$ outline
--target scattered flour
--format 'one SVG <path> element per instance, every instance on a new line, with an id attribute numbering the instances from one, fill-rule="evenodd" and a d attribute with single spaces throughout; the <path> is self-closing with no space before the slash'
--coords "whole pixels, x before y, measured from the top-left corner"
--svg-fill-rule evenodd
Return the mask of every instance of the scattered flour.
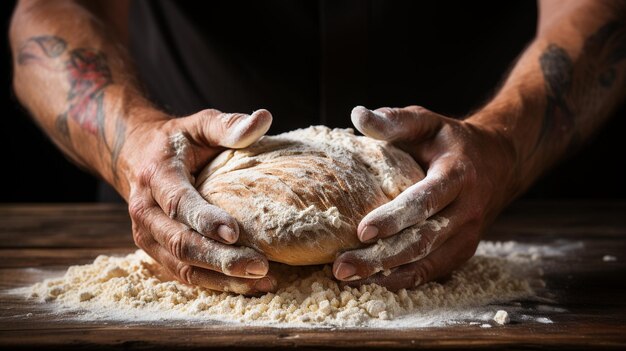
<path id="1" fill-rule="evenodd" d="M 78 312 L 79 318 L 139 321 L 177 320 L 268 325 L 280 327 L 309 326 L 348 326 L 373 326 L 385 328 L 434 326 L 459 323 L 467 319 L 487 323 L 495 316 L 487 305 L 534 297 L 534 280 L 541 280 L 536 274 L 534 254 L 545 252 L 556 254 L 557 250 L 510 242 L 481 242 L 476 255 L 444 282 L 431 282 L 409 290 L 401 290 L 395 293 L 374 284 L 358 288 L 340 287 L 334 279 L 329 265 L 317 270 L 313 267 L 285 267 L 284 280 L 276 293 L 253 297 L 216 292 L 160 278 L 158 265 L 141 250 L 124 257 L 98 256 L 92 264 L 70 267 L 64 276 L 43 281 L 20 291 L 60 312 Z M 543 318 L 540 323 L 552 323 L 548 318 Z"/>
<path id="2" fill-rule="evenodd" d="M 170 138 L 170 148 L 166 149 L 165 151 L 167 154 L 172 153 L 178 158 L 180 159 L 185 156 L 186 153 L 189 146 L 189 141 L 182 132 L 177 132 L 179 133 L 173 134 Z"/>
<path id="3" fill-rule="evenodd" d="M 503 310 L 498 310 L 495 315 L 493 319 L 497 324 L 502 325 L 507 324 L 510 322 L 510 318 L 507 311 Z"/>

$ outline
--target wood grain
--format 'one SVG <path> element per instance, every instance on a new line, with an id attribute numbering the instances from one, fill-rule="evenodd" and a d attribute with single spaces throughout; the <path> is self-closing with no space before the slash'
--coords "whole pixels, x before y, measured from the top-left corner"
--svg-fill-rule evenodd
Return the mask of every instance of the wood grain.
<path id="1" fill-rule="evenodd" d="M 28 285 L 54 274 L 62 274 L 68 265 L 91 262 L 98 254 L 125 254 L 135 250 L 130 232 L 130 223 L 124 206 L 86 204 L 64 205 L 0 205 L 0 348 L 144 349 L 159 348 L 194 349 L 207 348 L 304 347 L 308 349 L 337 348 L 426 348 L 449 349 L 503 348 L 522 349 L 626 349 L 626 224 L 626 201 L 586 202 L 527 202 L 515 204 L 501 216 L 486 236 L 491 240 L 512 240 L 539 244 L 565 240 L 583 242 L 584 248 L 575 254 L 546 260 L 544 268 L 547 291 L 556 302 L 542 306 L 564 308 L 565 312 L 538 309 L 539 302 L 523 301 L 523 308 L 554 320 L 554 324 L 543 324 L 530 321 L 516 321 L 506 326 L 487 329 L 476 326 L 462 325 L 436 328 L 389 330 L 356 328 L 312 329 L 225 326 L 220 324 L 171 322 L 151 323 L 80 321 L 70 315 L 54 315 L 43 306 L 34 304 L 20 295 L 8 294 L 7 290 Z M 618 257 L 616 262 L 603 262 L 604 254 Z"/>

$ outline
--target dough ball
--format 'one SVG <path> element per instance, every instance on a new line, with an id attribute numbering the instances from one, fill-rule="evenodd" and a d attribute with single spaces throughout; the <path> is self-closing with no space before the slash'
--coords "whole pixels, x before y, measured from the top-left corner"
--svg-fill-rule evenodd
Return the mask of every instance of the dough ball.
<path id="1" fill-rule="evenodd" d="M 220 207 L 232 215 L 240 224 L 240 234 L 238 244 L 252 247 L 265 254 L 269 260 L 294 265 L 306 265 L 331 263 L 339 252 L 363 246 L 355 233 L 359 222 L 369 212 L 394 198 L 404 190 L 424 177 L 424 173 L 410 155 L 388 143 L 360 136 L 355 136 L 351 129 L 331 129 L 321 126 L 313 126 L 274 136 L 267 136 L 245 149 L 223 151 L 198 176 L 196 185 L 203 197 L 213 204 Z"/>

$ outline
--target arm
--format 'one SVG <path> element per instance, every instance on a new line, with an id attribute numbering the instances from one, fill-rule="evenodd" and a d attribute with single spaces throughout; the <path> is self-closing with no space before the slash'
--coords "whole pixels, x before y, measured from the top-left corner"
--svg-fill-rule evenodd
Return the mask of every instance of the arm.
<path id="1" fill-rule="evenodd" d="M 75 162 L 113 184 L 127 200 L 129 191 L 128 185 L 121 181 L 118 170 L 120 152 L 125 143 L 129 125 L 141 123 L 141 119 L 154 120 L 166 117 L 152 108 L 139 92 L 123 48 L 118 43 L 126 37 L 125 28 L 121 27 L 114 33 L 107 29 L 106 19 L 99 17 L 87 8 L 72 1 L 19 1 L 9 30 L 14 60 L 14 88 L 19 99 L 58 147 Z"/>
<path id="2" fill-rule="evenodd" d="M 544 0 L 539 2 L 539 18 L 536 38 L 522 56 L 496 97 L 479 113 L 469 119 L 470 123 L 489 126 L 511 141 L 517 157 L 517 189 L 512 189 L 516 193 L 523 191 L 556 162 L 576 150 L 603 125 L 626 95 L 626 1 L 566 1 Z"/>
<path id="3" fill-rule="evenodd" d="M 569 1 L 544 0 L 540 4 L 540 17 L 536 37 L 522 55 L 501 89 L 487 105 L 464 120 L 451 119 L 417 106 L 402 108 L 384 108 L 373 111 L 360 107 L 353 109 L 352 118 L 355 126 L 366 135 L 395 143 L 409 152 L 427 171 L 426 178 L 408 189 L 395 199 L 367 215 L 359 225 L 358 235 L 363 242 L 373 242 L 380 239 L 385 243 L 347 252 L 336 258 L 333 272 L 338 279 L 358 284 L 375 282 L 393 289 L 406 288 L 445 276 L 472 256 L 483 232 L 508 203 L 527 188 L 543 173 L 586 141 L 609 117 L 626 94 L 626 2 L 585 0 Z M 392 270 L 391 274 L 378 273 L 381 269 Z"/>
<path id="4" fill-rule="evenodd" d="M 271 120 L 269 112 L 261 109 L 251 115 L 222 113 L 215 110 L 205 110 L 184 118 L 173 118 L 154 108 L 141 93 L 124 46 L 127 41 L 128 1 L 119 1 L 23 0 L 18 3 L 10 27 L 10 39 L 14 62 L 14 88 L 19 99 L 58 147 L 75 162 L 111 183 L 128 202 L 135 242 L 182 281 L 214 289 L 249 293 L 272 290 L 276 284 L 272 277 L 265 277 L 269 264 L 262 255 L 253 250 L 228 245 L 237 241 L 239 228 L 235 220 L 222 210 L 207 203 L 193 187 L 193 175 L 225 147 L 243 147 L 252 143 L 268 130 Z"/>

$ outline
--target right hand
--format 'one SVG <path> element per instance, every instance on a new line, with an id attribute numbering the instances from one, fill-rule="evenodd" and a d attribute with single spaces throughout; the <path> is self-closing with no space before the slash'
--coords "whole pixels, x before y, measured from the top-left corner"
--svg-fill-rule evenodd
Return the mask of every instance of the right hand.
<path id="1" fill-rule="evenodd" d="M 230 245 L 238 241 L 239 229 L 236 220 L 223 210 L 208 203 L 194 187 L 194 176 L 212 159 L 225 148 L 240 148 L 248 146 L 260 138 L 270 127 L 272 116 L 267 110 L 257 110 L 252 115 L 223 113 L 216 110 L 204 110 L 187 117 L 179 118 L 160 118 L 156 121 L 141 124 L 130 133 L 120 155 L 121 168 L 129 188 L 127 196 L 134 240 L 136 244 L 162 265 L 175 278 L 185 283 L 220 291 L 227 291 L 244 294 L 256 294 L 276 290 L 276 279 L 268 274 L 269 264 L 263 255 L 250 248 Z"/>

